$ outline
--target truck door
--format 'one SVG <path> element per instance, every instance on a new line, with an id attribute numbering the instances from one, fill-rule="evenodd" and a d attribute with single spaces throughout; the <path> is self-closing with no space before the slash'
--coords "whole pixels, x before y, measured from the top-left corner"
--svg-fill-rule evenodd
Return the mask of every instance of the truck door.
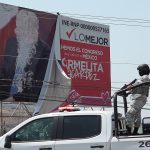
<path id="1" fill-rule="evenodd" d="M 59 138 L 60 139 L 56 141 L 55 146 L 55 150 L 92 150 L 101 149 L 106 150 L 106 133 L 105 122 L 102 121 L 102 116 L 100 115 L 76 115 L 72 116 L 65 116 L 61 118 L 62 122 L 61 123 L 62 126 L 61 127 Z"/>
<path id="2" fill-rule="evenodd" d="M 150 148 L 149 149 L 150 145 L 150 141 L 148 136 L 147 138 L 145 135 L 145 137 L 142 135 L 138 135 L 138 136 L 119 138 L 114 137 L 112 140 L 111 145 L 111 150 L 115 150 L 119 149 L 124 150 L 149 150 Z"/>
<path id="3" fill-rule="evenodd" d="M 10 134 L 11 140 L 11 148 L 9 149 L 16 150 L 50 150 L 54 150 L 54 143 L 55 143 L 53 139 L 55 138 L 55 134 L 56 118 L 54 117 L 45 117 L 47 118 L 42 118 L 34 120 L 33 121 L 28 123 L 19 129 L 11 135 Z"/>

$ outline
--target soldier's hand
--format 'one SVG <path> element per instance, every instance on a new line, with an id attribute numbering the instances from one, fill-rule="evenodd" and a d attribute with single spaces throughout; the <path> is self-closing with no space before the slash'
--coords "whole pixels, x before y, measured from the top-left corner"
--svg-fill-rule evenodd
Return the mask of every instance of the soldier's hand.
<path id="1" fill-rule="evenodd" d="M 127 90 L 130 90 L 128 91 L 132 90 L 132 85 L 128 85 L 127 88 Z"/>

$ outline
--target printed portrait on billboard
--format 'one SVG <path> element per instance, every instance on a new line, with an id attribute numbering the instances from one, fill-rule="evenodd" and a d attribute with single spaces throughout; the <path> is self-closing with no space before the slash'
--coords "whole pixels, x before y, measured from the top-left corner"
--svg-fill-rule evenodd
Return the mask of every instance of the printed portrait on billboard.
<path id="1" fill-rule="evenodd" d="M 0 26 L 0 100 L 13 101 L 35 102 L 37 101 L 42 87 L 45 74 L 47 67 L 48 61 L 50 54 L 55 31 L 57 16 L 52 14 L 47 13 L 13 6 L 4 4 L 0 4 L 0 17 L 1 21 Z"/>

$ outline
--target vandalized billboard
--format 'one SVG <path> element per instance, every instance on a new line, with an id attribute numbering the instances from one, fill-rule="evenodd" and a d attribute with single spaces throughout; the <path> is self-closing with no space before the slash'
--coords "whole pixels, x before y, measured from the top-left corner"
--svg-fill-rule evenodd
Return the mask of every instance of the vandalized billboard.
<path id="1" fill-rule="evenodd" d="M 85 105 L 110 106 L 111 102 L 110 98 L 111 92 L 110 63 L 110 49 L 109 26 L 96 23 L 71 18 L 59 15 L 13 6 L 4 4 L 0 4 L 0 100 L 6 101 L 33 102 L 37 102 L 35 113 L 41 112 L 42 113 L 55 110 L 60 106 L 64 106 L 73 102 L 79 104 Z"/>
<path id="2" fill-rule="evenodd" d="M 37 102 L 43 82 L 45 74 L 47 67 L 48 60 L 50 55 L 57 19 L 57 15 L 47 13 L 19 7 L 4 4 L 0 4 L 0 100 L 12 101 L 16 101 Z"/>

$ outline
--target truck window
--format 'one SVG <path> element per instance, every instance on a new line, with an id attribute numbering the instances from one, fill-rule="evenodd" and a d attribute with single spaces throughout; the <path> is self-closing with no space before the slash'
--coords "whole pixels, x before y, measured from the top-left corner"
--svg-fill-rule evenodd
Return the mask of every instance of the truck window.
<path id="1" fill-rule="evenodd" d="M 52 138 L 52 132 L 54 128 L 54 118 L 40 118 L 42 119 L 38 119 L 31 122 L 27 124 L 15 132 L 11 137 L 12 137 L 12 141 L 36 141 L 51 140 Z"/>
<path id="2" fill-rule="evenodd" d="M 64 119 L 63 124 L 63 128 L 62 139 L 66 139 L 79 138 L 85 138 L 95 136 L 99 134 L 100 134 L 101 130 L 101 117 L 97 115 L 82 115 L 80 116 L 65 116 Z"/>
<path id="3" fill-rule="evenodd" d="M 150 117 L 144 117 L 142 120 L 142 126 L 143 134 L 150 134 Z"/>

